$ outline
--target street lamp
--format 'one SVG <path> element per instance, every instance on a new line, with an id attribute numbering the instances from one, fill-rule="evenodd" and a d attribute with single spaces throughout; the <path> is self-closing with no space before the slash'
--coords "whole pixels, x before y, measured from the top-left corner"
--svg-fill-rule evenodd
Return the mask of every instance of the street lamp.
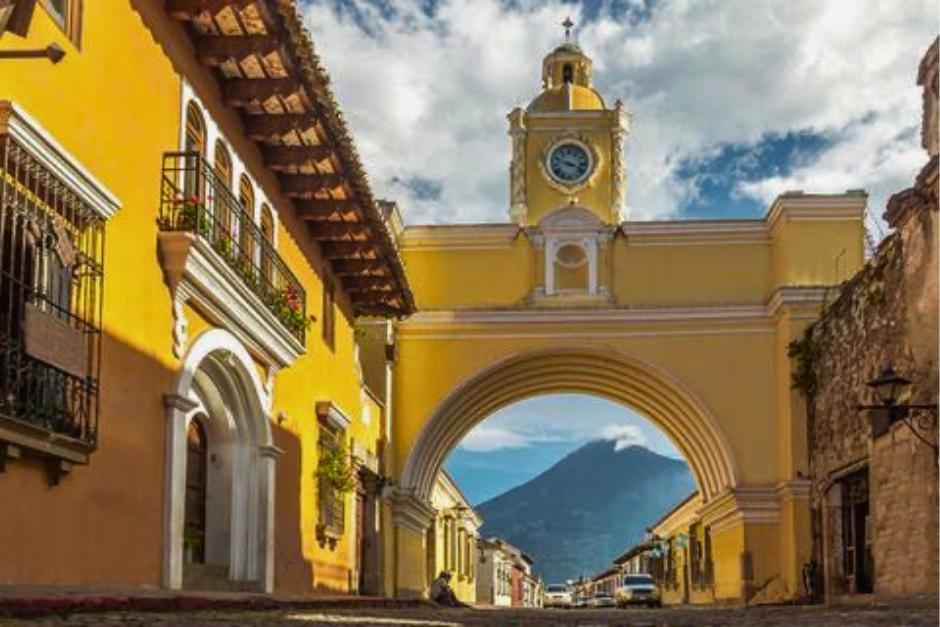
<path id="1" fill-rule="evenodd" d="M 862 411 L 882 411 L 888 420 L 888 425 L 899 421 L 903 422 L 916 437 L 932 448 L 936 457 L 938 453 L 938 445 L 925 437 L 920 432 L 930 432 L 937 422 L 938 407 L 937 403 L 929 404 L 899 403 L 903 392 L 911 385 L 911 381 L 897 373 L 889 363 L 878 376 L 865 384 L 872 389 L 880 402 L 878 405 L 858 405 L 857 410 Z M 874 418 L 871 427 L 875 429 Z"/>

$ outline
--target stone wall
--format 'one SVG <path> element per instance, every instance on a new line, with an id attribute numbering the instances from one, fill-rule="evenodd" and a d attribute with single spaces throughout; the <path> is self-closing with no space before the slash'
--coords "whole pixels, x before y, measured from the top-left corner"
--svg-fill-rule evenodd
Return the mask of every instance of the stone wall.
<path id="1" fill-rule="evenodd" d="M 938 483 L 936 450 L 916 437 L 902 421 L 891 425 L 884 414 L 857 411 L 856 405 L 876 402 L 866 384 L 889 365 L 913 382 L 906 403 L 937 403 L 938 384 L 938 301 L 940 294 L 938 287 L 937 134 L 937 42 L 933 43 L 921 66 L 917 82 L 925 88 L 922 144 L 930 157 L 912 187 L 892 196 L 884 216 L 894 230 L 863 269 L 845 284 L 809 332 L 799 351 L 807 372 L 801 379 L 808 402 L 809 467 L 813 486 L 814 558 L 821 567 L 827 599 L 851 592 L 843 567 L 843 497 L 840 479 L 859 471 L 868 471 L 869 515 L 867 521 L 873 567 L 873 592 L 880 596 L 904 596 L 938 592 Z M 937 445 L 936 421 L 920 434 Z"/>

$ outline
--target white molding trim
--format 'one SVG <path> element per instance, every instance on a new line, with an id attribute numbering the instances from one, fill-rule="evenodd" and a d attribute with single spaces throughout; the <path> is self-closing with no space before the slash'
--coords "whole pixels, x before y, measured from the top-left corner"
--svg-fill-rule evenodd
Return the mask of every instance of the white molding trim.
<path id="1" fill-rule="evenodd" d="M 52 172 L 96 212 L 105 219 L 111 218 L 121 206 L 119 199 L 81 165 L 79 161 L 55 140 L 53 136 L 33 118 L 19 105 L 11 101 L 0 101 L 0 128 L 3 128 L 4 108 L 10 112 L 5 124 L 7 132 L 15 140 L 46 168 Z"/>
<path id="2" fill-rule="evenodd" d="M 728 529 L 743 525 L 778 525 L 780 518 L 780 497 L 777 488 L 768 486 L 737 486 L 724 491 L 701 508 L 701 516 L 703 523 L 710 526 L 714 533 L 720 533 Z"/>
<path id="3" fill-rule="evenodd" d="M 832 292 L 835 296 L 839 291 L 838 286 L 787 286 L 776 289 L 767 305 L 767 314 L 772 317 L 776 317 L 782 313 L 789 313 L 794 319 L 816 319 L 818 315 L 800 315 L 792 310 L 796 308 L 820 307 L 823 303 L 828 292 Z"/>
<path id="4" fill-rule="evenodd" d="M 393 520 L 396 525 L 418 534 L 424 534 L 436 517 L 436 511 L 429 502 L 421 498 L 412 490 L 403 490 L 399 488 L 393 488 L 387 497 L 392 507 Z"/>
<path id="5" fill-rule="evenodd" d="M 652 307 L 573 309 L 564 308 L 488 310 L 422 310 L 407 319 L 397 322 L 397 328 L 401 331 L 409 331 L 424 327 L 448 327 L 458 325 L 515 324 L 527 326 L 536 323 L 585 325 L 591 323 L 605 325 L 619 323 L 713 321 L 726 322 L 752 322 L 771 323 L 765 306 L 756 304 L 691 307 Z"/>
<path id="6" fill-rule="evenodd" d="M 229 576 L 234 580 L 255 582 L 262 591 L 271 593 L 274 582 L 274 535 L 275 461 L 280 450 L 274 445 L 269 418 L 271 399 L 265 393 L 253 361 L 247 350 L 233 334 L 223 329 L 211 329 L 200 334 L 186 355 L 171 391 L 164 395 L 166 426 L 163 546 L 163 585 L 171 590 L 182 587 L 187 443 L 187 428 L 195 414 L 207 411 L 199 399 L 197 374 L 207 363 L 204 373 L 226 392 L 226 416 L 214 417 L 231 422 L 226 425 L 233 437 L 232 443 L 241 453 L 235 456 L 240 487 L 233 492 L 233 498 L 239 499 L 237 513 L 233 513 L 230 551 Z"/>
<path id="7" fill-rule="evenodd" d="M 344 431 L 348 429 L 352 423 L 347 414 L 331 401 L 318 401 L 315 407 L 315 411 L 318 417 L 327 422 L 334 427 Z"/>
<path id="8" fill-rule="evenodd" d="M 241 277 L 224 262 L 206 242 L 193 234 L 181 232 L 160 232 L 159 237 L 165 263 L 169 247 L 185 238 L 190 240 L 180 281 L 173 290 L 174 338 L 174 354 L 181 355 L 185 349 L 187 323 L 182 305 L 188 302 L 205 313 L 209 318 L 230 330 L 255 354 L 267 364 L 283 368 L 291 365 L 298 357 L 306 352 L 305 348 L 286 328 L 258 297 L 243 284 Z"/>

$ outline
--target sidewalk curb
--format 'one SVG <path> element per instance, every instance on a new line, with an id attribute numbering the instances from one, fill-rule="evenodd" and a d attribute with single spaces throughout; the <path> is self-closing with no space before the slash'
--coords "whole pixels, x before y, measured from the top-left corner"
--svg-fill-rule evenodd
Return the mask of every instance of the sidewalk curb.
<path id="1" fill-rule="evenodd" d="M 19 597 L 0 598 L 0 618 L 34 618 L 46 616 L 86 613 L 139 612 L 165 613 L 216 610 L 264 611 L 278 610 L 355 609 L 396 609 L 422 607 L 428 604 L 424 599 L 364 598 L 360 597 L 338 598 L 283 599 L 262 595 L 228 598 L 182 594 L 162 596 L 148 596 L 95 594 L 91 595 Z"/>

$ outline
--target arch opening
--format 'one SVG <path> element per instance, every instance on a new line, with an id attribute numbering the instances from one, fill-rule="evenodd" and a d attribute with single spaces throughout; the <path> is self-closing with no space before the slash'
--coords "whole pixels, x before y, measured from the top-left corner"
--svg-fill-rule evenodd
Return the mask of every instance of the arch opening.
<path id="1" fill-rule="evenodd" d="M 636 410 L 664 432 L 687 461 L 705 503 L 738 482 L 737 465 L 729 445 L 717 422 L 694 393 L 673 377 L 657 367 L 616 351 L 585 348 L 552 348 L 529 351 L 510 356 L 476 373 L 455 387 L 429 416 L 406 459 L 400 480 L 401 490 L 429 503 L 435 480 L 449 454 L 472 428 L 498 410 L 517 401 L 539 395 L 558 393 L 590 394 Z"/>
<path id="2" fill-rule="evenodd" d="M 551 393 L 516 401 L 485 418 L 464 437 L 446 460 L 442 477 L 437 478 L 432 505 L 438 510 L 437 526 L 448 523 L 439 492 L 449 479 L 458 486 L 466 501 L 482 519 L 482 526 L 473 529 L 488 547 L 498 539 L 526 553 L 533 561 L 531 568 L 548 582 L 571 581 L 609 569 L 611 561 L 629 547 L 652 541 L 656 533 L 650 530 L 672 510 L 689 499 L 697 487 L 686 461 L 666 434 L 638 411 L 594 394 Z M 499 598 L 494 586 L 487 585 L 483 591 L 484 602 L 506 602 L 505 594 Z M 664 562 L 656 559 L 649 572 L 663 577 Z M 698 563 L 705 564 L 712 557 L 702 554 Z M 429 553 L 440 546 L 440 541 L 428 545 Z M 448 566 L 446 560 L 436 559 L 441 566 Z"/>

